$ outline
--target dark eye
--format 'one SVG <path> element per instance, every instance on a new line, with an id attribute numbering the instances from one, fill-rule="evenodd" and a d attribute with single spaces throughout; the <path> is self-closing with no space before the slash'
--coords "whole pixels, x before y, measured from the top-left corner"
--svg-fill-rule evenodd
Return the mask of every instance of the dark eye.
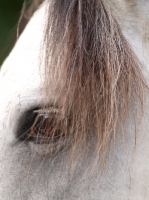
<path id="1" fill-rule="evenodd" d="M 17 138 L 20 140 L 33 141 L 36 143 L 47 143 L 51 142 L 56 141 L 62 136 L 59 125 L 58 120 L 60 113 L 60 111 L 59 110 L 52 107 L 51 108 L 45 109 L 37 109 L 30 111 L 29 111 L 22 116 L 19 127 L 17 133 Z"/>

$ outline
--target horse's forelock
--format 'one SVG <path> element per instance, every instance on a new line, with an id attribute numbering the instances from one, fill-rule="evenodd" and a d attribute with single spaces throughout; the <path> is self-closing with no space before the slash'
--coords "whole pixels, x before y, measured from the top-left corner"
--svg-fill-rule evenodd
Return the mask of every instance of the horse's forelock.
<path id="1" fill-rule="evenodd" d="M 124 133 L 124 127 L 128 113 L 129 106 L 134 105 L 138 98 L 141 106 L 143 99 L 143 89 L 145 83 L 140 68 L 140 64 L 137 58 L 132 51 L 124 37 L 116 20 L 113 16 L 110 9 L 104 0 L 51 0 L 49 3 L 47 21 L 44 40 L 45 50 L 45 59 L 46 75 L 45 83 L 47 95 L 50 99 L 49 93 L 50 84 L 49 80 L 51 76 L 60 77 L 57 81 L 57 99 L 55 105 L 59 107 L 61 114 L 57 119 L 57 126 L 61 131 L 61 136 L 59 140 L 59 144 L 65 140 L 65 146 L 70 146 L 76 149 L 82 145 L 87 146 L 88 142 L 94 138 L 96 142 L 95 150 L 96 154 L 96 158 L 100 153 L 102 161 L 105 161 L 106 154 L 111 140 L 117 136 L 118 128 L 122 128 L 120 132 Z"/>

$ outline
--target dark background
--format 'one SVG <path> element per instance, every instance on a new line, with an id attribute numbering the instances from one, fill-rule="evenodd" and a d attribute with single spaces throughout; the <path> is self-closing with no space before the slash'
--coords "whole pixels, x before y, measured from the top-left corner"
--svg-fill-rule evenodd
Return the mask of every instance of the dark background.
<path id="1" fill-rule="evenodd" d="M 12 46 L 16 39 L 16 27 L 21 11 L 21 10 L 24 0 L 0 0 L 0 66 L 12 47 Z"/>

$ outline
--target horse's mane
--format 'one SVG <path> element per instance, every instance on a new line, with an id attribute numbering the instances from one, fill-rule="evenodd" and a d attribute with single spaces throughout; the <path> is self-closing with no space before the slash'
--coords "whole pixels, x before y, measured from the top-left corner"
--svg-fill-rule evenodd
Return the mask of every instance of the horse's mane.
<path id="1" fill-rule="evenodd" d="M 54 122 L 54 131 L 45 133 L 54 137 L 55 129 L 60 129 L 60 134 L 58 142 L 58 147 L 63 142 L 68 148 L 68 146 L 74 150 L 80 147 L 88 147 L 89 141 L 95 140 L 96 144 L 95 148 L 96 156 L 100 155 L 104 162 L 111 140 L 115 139 L 118 132 L 122 134 L 122 138 L 125 131 L 125 125 L 130 107 L 132 114 L 135 109 L 136 103 L 140 103 L 140 108 L 143 104 L 143 90 L 145 83 L 140 67 L 140 62 L 130 47 L 122 33 L 119 25 L 108 6 L 104 0 L 51 0 L 47 2 L 47 15 L 44 40 L 43 45 L 45 48 L 43 53 L 46 72 L 45 84 L 47 96 L 50 98 L 50 82 L 51 72 L 53 77 L 57 77 L 57 91 L 58 95 L 52 106 L 56 107 L 60 110 L 60 114 L 56 118 Z"/>

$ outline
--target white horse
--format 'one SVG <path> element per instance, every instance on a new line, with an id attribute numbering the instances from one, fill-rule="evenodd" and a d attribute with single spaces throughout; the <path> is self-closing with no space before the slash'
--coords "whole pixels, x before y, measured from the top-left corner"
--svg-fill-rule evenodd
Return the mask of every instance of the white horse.
<path id="1" fill-rule="evenodd" d="M 39 7 L 33 15 L 18 40 L 14 48 L 2 66 L 0 74 L 0 192 L 0 199 L 5 200 L 44 200 L 48 199 L 91 200 L 149 200 L 149 104 L 148 100 L 149 94 L 148 90 L 149 44 L 149 30 L 148 26 L 149 2 L 144 0 L 46 0 Z"/>

